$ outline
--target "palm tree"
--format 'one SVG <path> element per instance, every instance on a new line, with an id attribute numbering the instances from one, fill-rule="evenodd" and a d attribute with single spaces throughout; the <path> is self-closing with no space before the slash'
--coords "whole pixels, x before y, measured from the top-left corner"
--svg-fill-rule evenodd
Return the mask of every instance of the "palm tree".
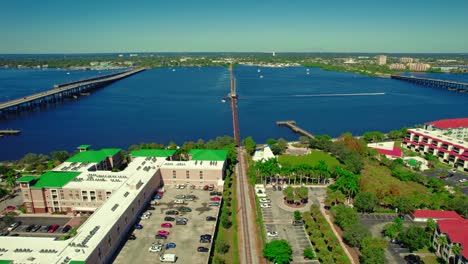
<path id="1" fill-rule="evenodd" d="M 447 244 L 448 243 L 447 240 L 446 236 L 443 234 L 442 234 L 438 236 L 437 241 L 438 246 L 437 249 L 437 253 L 441 255 L 440 253 L 440 249 L 441 247 L 445 247 Z"/>
<path id="2" fill-rule="evenodd" d="M 15 190 L 14 189 L 16 185 L 16 179 L 14 175 L 12 174 L 8 175 L 7 174 L 6 183 L 7 187 L 9 187 L 11 192 Z"/>
<path id="3" fill-rule="evenodd" d="M 455 259 L 454 263 L 457 263 L 457 259 L 458 259 L 461 253 L 462 249 L 460 245 L 461 244 L 455 243 L 452 245 L 451 252 L 454 256 Z"/>

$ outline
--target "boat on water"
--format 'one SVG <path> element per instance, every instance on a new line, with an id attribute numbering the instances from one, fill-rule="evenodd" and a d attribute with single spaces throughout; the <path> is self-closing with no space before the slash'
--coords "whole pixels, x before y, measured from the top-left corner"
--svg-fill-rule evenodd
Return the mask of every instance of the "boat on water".
<path id="1" fill-rule="evenodd" d="M 173 69 L 171 70 L 174 72 L 177 70 Z"/>
<path id="2" fill-rule="evenodd" d="M 222 104 L 223 103 L 226 103 L 226 100 L 225 99 L 221 99 Z"/>
<path id="3" fill-rule="evenodd" d="M 261 78 L 263 78 L 263 75 L 258 76 Z"/>
<path id="4" fill-rule="evenodd" d="M 261 72 L 260 68 L 259 70 L 258 68 L 257 72 Z"/>

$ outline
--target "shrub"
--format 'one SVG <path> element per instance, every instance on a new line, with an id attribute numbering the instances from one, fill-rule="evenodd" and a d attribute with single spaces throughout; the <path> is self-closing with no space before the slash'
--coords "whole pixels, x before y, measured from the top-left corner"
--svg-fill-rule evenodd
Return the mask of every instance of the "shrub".
<path id="1" fill-rule="evenodd" d="M 301 220 L 302 219 L 302 215 L 300 211 L 294 211 L 294 220 Z"/>
<path id="2" fill-rule="evenodd" d="M 309 259 L 313 259 L 315 258 L 315 254 L 313 250 L 311 249 L 313 248 L 307 247 L 305 249 L 304 247 L 303 255 L 304 257 Z"/>

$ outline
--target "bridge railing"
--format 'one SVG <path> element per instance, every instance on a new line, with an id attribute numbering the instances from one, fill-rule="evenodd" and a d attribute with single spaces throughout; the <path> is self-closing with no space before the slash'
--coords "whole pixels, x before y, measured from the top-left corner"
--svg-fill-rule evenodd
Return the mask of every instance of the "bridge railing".
<path id="1" fill-rule="evenodd" d="M 89 81 L 93 81 L 107 78 L 122 74 L 133 70 L 135 69 L 129 69 L 129 70 L 117 72 L 117 73 L 110 74 L 96 77 L 84 79 L 79 80 L 65 83 L 58 84 L 54 84 L 54 88 L 60 88 L 66 86 L 80 83 Z"/>

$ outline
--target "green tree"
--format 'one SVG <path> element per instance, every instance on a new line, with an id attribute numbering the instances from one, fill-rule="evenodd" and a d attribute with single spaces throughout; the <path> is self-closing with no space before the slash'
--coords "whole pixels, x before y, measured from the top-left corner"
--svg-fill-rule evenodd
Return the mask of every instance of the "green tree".
<path id="1" fill-rule="evenodd" d="M 368 132 L 364 133 L 363 138 L 366 142 L 375 142 L 382 141 L 385 137 L 386 136 L 382 133 L 377 131 L 371 131 L 373 132 Z"/>
<path id="2" fill-rule="evenodd" d="M 293 201 L 295 199 L 294 190 L 291 186 L 287 186 L 287 187 L 283 189 L 283 193 L 287 201 Z"/>
<path id="3" fill-rule="evenodd" d="M 230 248 L 229 244 L 223 239 L 218 239 L 216 242 L 215 249 L 216 247 L 216 252 L 221 253 L 219 254 L 224 254 L 228 252 Z"/>
<path id="4" fill-rule="evenodd" d="M 346 243 L 354 247 L 358 247 L 359 248 L 363 239 L 367 237 L 371 237 L 371 233 L 362 225 L 358 223 L 357 223 L 350 226 L 344 230 L 343 234 L 343 238 Z"/>
<path id="5" fill-rule="evenodd" d="M 228 229 L 232 226 L 232 223 L 230 218 L 228 214 L 227 213 L 223 213 L 220 220 L 221 222 L 221 226 L 222 224 L 223 228 Z"/>
<path id="6" fill-rule="evenodd" d="M 385 263 L 384 249 L 387 247 L 386 241 L 382 239 L 378 238 L 366 237 L 361 242 L 361 263 L 366 264 L 378 264 Z"/>
<path id="7" fill-rule="evenodd" d="M 248 136 L 250 137 L 245 138 L 242 142 L 245 148 L 245 149 L 249 155 L 253 155 L 255 151 L 256 147 L 256 144 L 252 137 Z"/>
<path id="8" fill-rule="evenodd" d="M 422 248 L 429 245 L 430 241 L 429 233 L 425 232 L 424 228 L 416 225 L 411 225 L 405 232 L 401 232 L 399 236 L 399 239 L 403 244 L 406 247 L 412 252 Z"/>
<path id="9" fill-rule="evenodd" d="M 54 151 L 50 153 L 50 154 L 53 160 L 55 160 L 61 162 L 61 163 L 68 159 L 70 156 L 68 152 L 66 151 Z"/>
<path id="10" fill-rule="evenodd" d="M 8 175 L 6 178 L 6 185 L 11 191 L 15 188 L 16 184 L 16 177 L 13 175 Z"/>
<path id="11" fill-rule="evenodd" d="M 436 228 L 437 228 L 437 224 L 436 221 L 435 221 L 431 218 L 429 218 L 426 223 L 426 230 L 432 234 L 433 234 Z"/>
<path id="12" fill-rule="evenodd" d="M 168 149 L 175 150 L 177 150 L 178 146 L 177 145 L 174 141 L 170 141 L 168 145 Z"/>
<path id="13" fill-rule="evenodd" d="M 270 138 L 266 141 L 267 145 L 270 145 L 271 146 L 276 144 L 277 142 L 277 140 L 272 138 Z"/>
<path id="14" fill-rule="evenodd" d="M 359 217 L 355 210 L 354 209 L 341 204 L 340 205 L 333 207 L 333 211 L 335 214 L 335 222 L 344 230 L 351 226 L 352 226 L 359 223 Z"/>
<path id="15" fill-rule="evenodd" d="M 393 223 L 388 223 L 384 226 L 383 231 L 384 235 L 392 239 L 397 237 L 399 233 L 403 231 L 403 222 L 398 216 L 394 221 Z"/>
<path id="16" fill-rule="evenodd" d="M 301 220 L 302 219 L 302 215 L 301 212 L 296 210 L 295 212 L 294 210 L 294 220 Z"/>
<path id="17" fill-rule="evenodd" d="M 378 204 L 377 200 L 372 193 L 366 192 L 361 192 L 356 195 L 356 196 L 354 200 L 354 205 L 359 212 L 367 212 L 369 213 L 374 212 L 375 208 Z"/>
<path id="18" fill-rule="evenodd" d="M 303 256 L 306 258 L 310 259 L 314 259 L 315 258 L 315 254 L 312 248 L 308 247 L 307 247 L 305 248 L 304 248 L 303 252 Z"/>
<path id="19" fill-rule="evenodd" d="M 221 257 L 217 255 L 216 254 L 213 258 L 213 262 L 211 263 L 216 264 L 224 264 L 226 263 L 224 259 Z"/>
<path id="20" fill-rule="evenodd" d="M 263 254 L 265 258 L 266 258 L 270 261 L 272 261 L 279 264 L 284 264 L 289 263 L 292 259 L 292 250 L 290 245 L 288 241 L 284 240 L 274 240 L 271 242 L 266 244 L 263 250 Z"/>
<path id="21" fill-rule="evenodd" d="M 398 197 L 400 198 L 396 198 L 394 204 L 393 202 L 393 207 L 398 208 L 399 212 L 406 214 L 415 209 L 416 208 L 415 201 L 412 199 L 408 197 Z"/>
<path id="22" fill-rule="evenodd" d="M 330 188 L 328 188 L 327 191 L 327 196 L 325 200 L 325 205 L 329 206 L 333 206 L 341 203 L 341 204 L 345 202 L 346 198 L 346 197 L 341 191 L 337 190 L 335 191 Z"/>

